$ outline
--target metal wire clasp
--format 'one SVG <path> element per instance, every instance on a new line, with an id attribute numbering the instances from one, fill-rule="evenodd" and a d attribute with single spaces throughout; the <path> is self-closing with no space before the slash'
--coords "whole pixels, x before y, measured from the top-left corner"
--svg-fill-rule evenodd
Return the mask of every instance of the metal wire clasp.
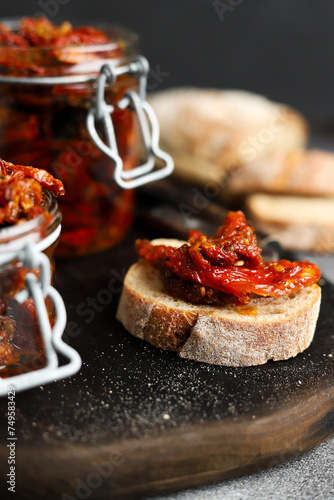
<path id="1" fill-rule="evenodd" d="M 26 288 L 17 294 L 14 299 L 21 304 L 31 297 L 34 303 L 37 317 L 42 335 L 46 360 L 46 367 L 29 372 L 17 375 L 4 379 L 0 379 L 0 396 L 6 395 L 8 391 L 8 386 L 13 386 L 17 392 L 23 390 L 68 377 L 74 374 L 80 369 L 82 362 L 78 353 L 68 345 L 63 342 L 62 337 L 66 323 L 66 312 L 63 300 L 60 295 L 51 285 L 51 268 L 49 259 L 44 253 L 37 251 L 36 246 L 29 242 L 18 254 L 17 257 L 27 269 L 40 269 L 40 279 L 39 281 L 34 273 L 27 273 L 25 280 Z M 52 330 L 50 323 L 45 303 L 46 296 L 52 300 L 55 310 L 56 320 Z M 70 361 L 66 365 L 59 366 L 57 353 L 62 355 Z"/>
<path id="2" fill-rule="evenodd" d="M 149 67 L 147 60 L 140 55 L 135 61 L 127 66 L 128 72 L 138 78 L 138 92 L 131 90 L 125 93 L 124 97 L 115 105 L 120 109 L 128 108 L 133 110 L 137 116 L 141 138 L 145 155 L 144 163 L 130 170 L 123 170 L 123 161 L 119 155 L 112 118 L 114 106 L 107 104 L 105 100 L 105 86 L 114 83 L 118 74 L 122 73 L 119 68 L 115 68 L 109 64 L 102 66 L 97 82 L 96 96 L 91 105 L 87 115 L 86 126 L 93 143 L 115 163 L 114 178 L 117 184 L 124 189 L 131 189 L 139 186 L 168 176 L 174 170 L 174 162 L 170 155 L 160 149 L 159 144 L 159 137 L 160 133 L 158 121 L 152 108 L 145 99 L 146 93 L 146 84 Z M 101 139 L 96 126 L 98 121 L 100 131 L 105 135 L 107 144 Z M 163 162 L 164 166 L 154 170 L 157 160 Z"/>

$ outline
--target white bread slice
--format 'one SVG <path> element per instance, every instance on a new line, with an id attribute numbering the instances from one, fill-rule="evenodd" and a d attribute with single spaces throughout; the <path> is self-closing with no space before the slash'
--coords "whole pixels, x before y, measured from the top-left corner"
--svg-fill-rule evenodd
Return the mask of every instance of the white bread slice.
<path id="1" fill-rule="evenodd" d="M 316 196 L 334 196 L 334 153 L 317 149 L 312 149 L 308 150 L 297 150 L 289 152 L 283 151 L 274 152 L 266 156 L 244 164 L 237 169 L 230 177 L 229 181 L 228 188 L 230 194 L 240 194 L 256 192 L 281 193 L 297 195 Z"/>
<path id="2" fill-rule="evenodd" d="M 308 139 L 308 126 L 304 116 L 287 106 L 273 102 L 263 96 L 240 90 L 227 90 L 192 88 L 183 87 L 166 90 L 149 95 L 149 101 L 156 113 L 160 124 L 162 147 L 174 156 L 175 164 L 175 175 L 194 182 L 205 183 L 223 176 L 228 169 L 240 164 L 264 157 L 269 153 L 277 151 L 288 151 L 304 147 Z"/>
<path id="3" fill-rule="evenodd" d="M 309 197 L 262 194 L 253 194 L 248 196 L 245 201 L 245 209 L 249 218 L 256 229 L 270 235 L 281 244 L 283 248 L 302 251 L 312 251 L 320 253 L 334 252 L 334 198 Z"/>
<path id="4" fill-rule="evenodd" d="M 131 267 L 126 275 L 116 317 L 131 334 L 152 344 L 157 347 L 178 352 L 181 357 L 218 365 L 231 366 L 250 366 L 263 364 L 270 360 L 285 360 L 296 355 L 306 349 L 313 339 L 321 300 L 321 289 L 317 284 L 306 287 L 300 291 L 281 298 L 259 297 L 253 298 L 250 303 L 242 307 L 230 304 L 219 307 L 194 305 L 172 297 L 165 290 L 158 271 L 142 259 Z M 156 240 L 156 243 L 180 245 L 176 240 Z"/>

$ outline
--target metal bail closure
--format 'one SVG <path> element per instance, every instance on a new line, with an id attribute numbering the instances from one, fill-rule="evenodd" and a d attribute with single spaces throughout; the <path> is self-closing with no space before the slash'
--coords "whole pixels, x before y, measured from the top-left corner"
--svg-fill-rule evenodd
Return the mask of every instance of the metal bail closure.
<path id="1" fill-rule="evenodd" d="M 127 66 L 129 73 L 138 78 L 139 86 L 138 93 L 130 89 L 116 105 L 120 109 L 129 108 L 136 114 L 139 126 L 141 140 L 145 154 L 145 159 L 144 163 L 130 170 L 124 170 L 122 160 L 119 155 L 112 118 L 114 107 L 106 103 L 104 96 L 106 84 L 112 84 L 120 73 L 120 69 L 107 64 L 102 67 L 98 79 L 96 96 L 91 105 L 87 115 L 86 125 L 89 135 L 96 146 L 112 160 L 115 166 L 114 173 L 114 178 L 117 184 L 124 189 L 132 189 L 147 183 L 164 178 L 171 174 L 174 168 L 174 163 L 172 157 L 160 149 L 159 144 L 160 129 L 158 121 L 152 108 L 145 99 L 147 74 L 149 68 L 147 60 L 140 55 L 136 61 Z M 99 129 L 106 138 L 107 144 L 101 139 L 95 122 L 99 123 Z M 162 162 L 163 167 L 154 169 L 157 162 Z"/>
<path id="2" fill-rule="evenodd" d="M 32 297 L 35 306 L 37 318 L 42 336 L 46 361 L 46 367 L 29 372 L 9 377 L 5 379 L 0 379 L 0 396 L 6 395 L 10 386 L 17 392 L 31 388 L 68 377 L 74 374 L 80 369 L 82 362 L 78 353 L 71 347 L 62 341 L 62 337 L 66 323 L 66 311 L 61 295 L 50 285 L 51 273 L 50 261 L 44 253 L 37 251 L 36 246 L 29 243 L 17 256 L 24 266 L 30 269 L 40 268 L 40 282 L 33 273 L 27 273 L 25 282 L 26 284 L 26 289 L 21 291 L 14 297 L 17 302 L 22 303 L 30 297 Z M 55 310 L 56 320 L 52 330 L 51 328 L 45 301 L 46 296 L 52 300 Z M 62 355 L 69 361 L 66 365 L 59 366 L 57 353 Z"/>

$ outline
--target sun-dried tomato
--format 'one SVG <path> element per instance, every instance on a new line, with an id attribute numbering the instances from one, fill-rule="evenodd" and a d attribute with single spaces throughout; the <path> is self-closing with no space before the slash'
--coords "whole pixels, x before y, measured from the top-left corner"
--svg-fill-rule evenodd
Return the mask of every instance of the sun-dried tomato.
<path id="1" fill-rule="evenodd" d="M 25 177 L 28 177 L 36 180 L 42 187 L 47 189 L 57 195 L 63 196 L 65 192 L 63 184 L 59 179 L 55 179 L 50 173 L 44 170 L 28 166 L 20 165 L 14 165 L 13 163 L 5 161 L 0 158 L 0 174 L 2 178 L 1 181 L 4 182 L 12 182 L 13 180 L 22 179 Z"/>
<path id="2" fill-rule="evenodd" d="M 3 320 L 2 322 L 2 318 L 0 315 L 0 366 L 3 366 L 8 364 L 12 364 L 14 361 L 13 347 L 9 341 L 8 336 L 6 330 L 2 329 L 3 328 L 1 324 L 5 322 Z"/>
<path id="3" fill-rule="evenodd" d="M 28 46 L 28 42 L 21 36 L 10 31 L 8 27 L 4 24 L 0 24 L 0 45 L 11 46 L 24 47 Z"/>
<path id="4" fill-rule="evenodd" d="M 49 20 L 43 17 L 33 18 L 26 17 L 22 19 L 19 28 L 18 35 L 25 41 L 27 45 L 39 47 L 48 46 L 53 45 L 56 40 L 63 36 L 66 36 L 69 32 L 73 31 L 70 23 L 66 22 L 62 23 L 59 27 L 50 22 Z"/>
<path id="5" fill-rule="evenodd" d="M 169 292 L 183 299 L 197 303 L 205 303 L 230 302 L 232 298 L 237 304 L 244 304 L 250 301 L 252 294 L 277 297 L 286 295 L 297 291 L 306 286 L 317 282 L 320 278 L 320 271 L 316 265 L 307 261 L 303 262 L 282 260 L 275 262 L 263 262 L 260 248 L 257 244 L 253 229 L 248 225 L 242 212 L 229 212 L 225 221 L 212 238 L 208 238 L 197 232 L 191 234 L 188 243 L 178 248 L 161 245 L 152 245 L 148 240 L 137 240 L 136 247 L 138 254 L 155 267 L 159 269 Z"/>
<path id="6" fill-rule="evenodd" d="M 106 44 L 110 42 L 109 38 L 103 33 L 99 30 L 95 28 L 87 26 L 73 29 L 66 33 L 61 36 L 57 37 L 54 42 L 54 47 L 71 47 L 81 45 L 101 45 Z"/>
<path id="7" fill-rule="evenodd" d="M 45 69 L 35 64 L 27 63 L 17 60 L 13 60 L 13 58 L 8 56 L 9 57 L 0 57 L 0 71 L 6 73 L 8 68 L 10 68 L 12 73 L 14 72 L 16 76 L 41 76 L 45 73 Z"/>
<path id="8" fill-rule="evenodd" d="M 0 159 L 0 225 L 11 225 L 15 224 L 19 221 L 33 219 L 44 212 L 42 204 L 43 196 L 43 189 L 47 189 L 55 195 L 64 195 L 64 187 L 62 182 L 56 179 L 46 171 L 35 168 L 20 165 L 16 166 L 11 163 Z"/>
<path id="9" fill-rule="evenodd" d="M 101 46 L 110 44 L 110 39 L 98 29 L 87 26 L 71 30 L 68 34 L 61 36 L 55 40 L 54 45 L 57 48 L 53 50 L 54 55 L 60 62 L 68 64 L 76 64 L 96 60 L 103 58 L 114 58 L 121 57 L 122 51 L 118 44 L 116 44 L 112 47 L 106 47 L 106 50 L 96 52 L 96 46 L 101 44 Z M 86 47 L 91 47 L 91 50 L 87 52 Z M 85 46 L 85 50 L 80 49 Z"/>

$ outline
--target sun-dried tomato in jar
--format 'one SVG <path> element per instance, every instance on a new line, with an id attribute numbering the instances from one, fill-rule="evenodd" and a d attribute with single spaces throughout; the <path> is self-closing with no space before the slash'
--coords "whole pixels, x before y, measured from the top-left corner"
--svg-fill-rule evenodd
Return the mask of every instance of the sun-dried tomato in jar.
<path id="1" fill-rule="evenodd" d="M 79 255 L 96 251 L 111 246 L 123 237 L 133 218 L 134 198 L 133 189 L 123 190 L 114 181 L 114 164 L 92 142 L 86 129 L 86 115 L 96 91 L 96 82 L 84 77 L 91 75 L 97 76 L 103 64 L 107 62 L 117 66 L 135 54 L 136 35 L 108 27 L 102 30 L 87 26 L 75 28 L 66 22 L 57 27 L 46 19 L 24 18 L 18 22 L 0 25 L 0 147 L 2 156 L 18 164 L 32 165 L 47 170 L 64 183 L 66 194 L 60 202 L 63 219 L 62 235 L 57 251 L 59 255 Z M 139 150 L 137 121 L 129 108 L 123 109 L 116 108 L 112 114 L 119 154 L 127 171 L 138 163 Z M 126 91 L 138 88 L 138 80 L 127 72 L 118 76 L 114 83 L 106 86 L 105 98 L 109 105 L 119 102 Z M 59 77 L 78 77 L 75 83 L 59 82 Z M 37 85 L 33 78 L 43 78 L 45 83 Z"/>
<path id="2" fill-rule="evenodd" d="M 4 378 L 44 367 L 46 362 L 43 350 L 43 343 L 34 301 L 29 297 L 22 305 L 15 300 L 15 296 L 26 288 L 25 279 L 29 270 L 18 256 L 28 243 L 33 244 L 36 251 L 43 251 L 48 257 L 51 263 L 51 271 L 54 272 L 54 251 L 59 238 L 61 216 L 57 203 L 56 196 L 64 194 L 64 188 L 61 182 L 53 178 L 48 172 L 31 167 L 19 166 L 0 160 L 0 377 Z M 55 320 L 54 308 L 51 302 L 47 297 L 46 302 L 46 308 L 51 326 Z M 37 268 L 32 271 L 38 278 L 40 272 Z"/>

